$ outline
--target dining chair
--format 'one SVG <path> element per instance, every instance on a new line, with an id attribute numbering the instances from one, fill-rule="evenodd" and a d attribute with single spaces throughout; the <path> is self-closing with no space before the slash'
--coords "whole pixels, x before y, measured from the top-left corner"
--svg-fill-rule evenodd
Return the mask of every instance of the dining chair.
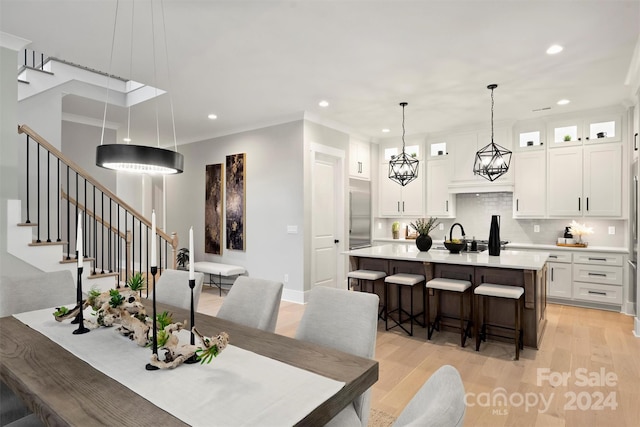
<path id="1" fill-rule="evenodd" d="M 379 297 L 375 294 L 350 291 L 318 286 L 310 290 L 308 303 L 295 335 L 298 339 L 329 347 L 358 356 L 370 359 L 374 357 L 377 328 Z M 370 408 L 371 388 L 356 399 L 326 425 L 331 426 L 346 426 L 350 425 L 367 427 Z"/>
<path id="2" fill-rule="evenodd" d="M 239 276 L 235 281 L 224 300 L 216 316 L 220 318 L 238 323 L 247 326 L 270 332 L 275 331 L 283 287 L 283 283 L 245 276 Z"/>
<path id="3" fill-rule="evenodd" d="M 189 286 L 189 272 L 185 270 L 181 270 L 166 269 L 162 273 L 159 279 L 156 281 L 155 288 L 151 293 L 148 298 L 152 300 L 153 294 L 157 289 L 156 301 L 168 304 L 190 310 L 191 306 L 191 290 Z M 194 299 L 194 309 L 197 310 L 202 288 L 204 281 L 204 273 L 195 272 L 195 286 L 193 291 Z M 148 287 L 152 283 L 147 283 Z"/>
<path id="4" fill-rule="evenodd" d="M 0 276 L 0 317 L 12 315 L 17 313 L 65 305 L 73 306 L 76 300 L 76 287 L 74 275 L 68 270 L 43 273 L 41 272 L 19 276 Z M 0 381 L 0 425 L 21 426 L 43 426 L 42 422 L 24 406 L 21 399 L 17 397 L 9 387 Z"/>
<path id="5" fill-rule="evenodd" d="M 466 410 L 464 385 L 456 368 L 450 365 L 443 365 L 433 373 L 404 409 L 393 425 L 394 427 L 411 426 L 431 427 L 442 426 L 462 426 Z"/>

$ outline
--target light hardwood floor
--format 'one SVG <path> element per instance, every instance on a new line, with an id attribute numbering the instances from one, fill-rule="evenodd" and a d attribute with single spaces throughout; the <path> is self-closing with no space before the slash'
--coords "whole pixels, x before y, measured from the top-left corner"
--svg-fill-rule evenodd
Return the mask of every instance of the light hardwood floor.
<path id="1" fill-rule="evenodd" d="M 379 380 L 373 387 L 371 407 L 397 417 L 415 393 L 436 369 L 445 364 L 454 365 L 461 374 L 467 396 L 466 426 L 640 426 L 640 339 L 633 336 L 633 318 L 618 313 L 550 304 L 547 308 L 547 322 L 540 350 L 525 348 L 518 361 L 513 361 L 514 345 L 494 342 L 483 343 L 479 352 L 475 351 L 474 339 L 469 341 L 464 349 L 459 346 L 458 333 L 435 332 L 432 341 L 427 342 L 425 329 L 418 327 L 411 338 L 400 330 L 384 331 L 384 322 L 379 322 L 375 357 L 379 364 Z M 293 336 L 304 310 L 304 305 L 282 301 L 276 332 L 288 336 Z M 222 302 L 217 289 L 205 286 L 199 304 L 199 311 L 211 315 L 216 314 Z M 506 400 L 506 406 L 499 403 Z"/>

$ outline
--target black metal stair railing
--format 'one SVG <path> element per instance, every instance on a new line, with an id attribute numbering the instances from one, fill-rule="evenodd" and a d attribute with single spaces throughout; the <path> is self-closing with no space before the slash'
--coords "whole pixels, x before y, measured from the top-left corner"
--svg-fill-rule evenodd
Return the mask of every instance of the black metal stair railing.
<path id="1" fill-rule="evenodd" d="M 71 262 L 76 259 L 76 242 L 79 237 L 83 241 L 84 255 L 91 263 L 91 276 L 115 275 L 118 287 L 121 281 L 126 283 L 133 273 L 140 272 L 150 276 L 149 242 L 151 238 L 151 222 L 110 191 L 27 126 L 18 126 L 18 132 L 26 134 L 26 144 L 21 145 L 19 153 L 26 161 L 26 175 L 23 199 L 25 223 L 36 227 L 36 244 L 61 244 L 65 248 L 62 262 Z M 176 233 L 169 235 L 157 229 L 158 269 L 176 268 L 176 253 L 178 242 Z M 77 236 L 78 217 L 82 220 L 83 236 Z M 35 203 L 37 224 L 30 223 L 33 216 L 32 208 Z M 50 168 L 52 157 L 57 163 L 57 168 Z M 46 243 L 41 241 L 41 233 L 46 233 Z M 46 166 L 41 165 L 41 159 L 46 155 Z M 46 220 L 46 224 L 41 224 L 41 214 Z"/>

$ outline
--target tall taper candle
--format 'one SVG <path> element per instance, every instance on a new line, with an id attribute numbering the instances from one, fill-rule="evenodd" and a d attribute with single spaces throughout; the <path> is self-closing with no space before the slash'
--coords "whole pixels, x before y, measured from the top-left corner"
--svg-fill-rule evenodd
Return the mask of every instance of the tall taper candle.
<path id="1" fill-rule="evenodd" d="M 77 239 L 76 243 L 77 257 L 77 264 L 78 268 L 83 267 L 83 251 L 82 242 L 83 238 L 82 233 L 82 214 L 80 213 L 78 214 L 77 231 Z"/>
<path id="2" fill-rule="evenodd" d="M 152 210 L 152 229 L 151 252 L 151 258 L 150 265 L 151 267 L 155 267 L 157 266 L 156 243 L 156 221 L 155 210 Z"/>
<path id="3" fill-rule="evenodd" d="M 195 278 L 194 266 L 195 262 L 194 263 L 195 257 L 194 251 L 193 234 L 193 227 L 191 227 L 189 233 L 189 254 L 190 258 L 189 267 L 189 280 L 194 280 Z"/>

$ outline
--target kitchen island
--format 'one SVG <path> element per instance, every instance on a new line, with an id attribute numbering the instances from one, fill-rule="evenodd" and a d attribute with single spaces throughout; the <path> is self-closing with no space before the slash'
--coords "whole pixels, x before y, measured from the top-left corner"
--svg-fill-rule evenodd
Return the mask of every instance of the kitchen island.
<path id="1" fill-rule="evenodd" d="M 388 275 L 402 272 L 424 275 L 427 281 L 436 278 L 445 278 L 470 280 L 474 288 L 482 283 L 491 283 L 523 287 L 525 291 L 524 330 L 524 346 L 538 348 L 545 327 L 546 289 L 546 264 L 549 253 L 518 250 L 502 250 L 499 256 L 489 256 L 488 251 L 477 253 L 464 252 L 452 255 L 448 250 L 432 250 L 421 253 L 414 245 L 400 245 L 388 244 L 343 252 L 350 257 L 350 271 L 361 269 L 385 271 Z M 513 311 L 511 302 L 492 299 L 489 309 L 489 322 L 498 325 L 513 325 Z M 446 294 L 442 296 L 442 314 L 456 315 L 459 311 L 455 298 L 449 299 Z M 422 299 L 414 298 L 414 313 L 422 312 Z M 398 306 L 393 291 L 389 296 L 389 309 Z M 374 290 L 384 302 L 384 290 L 381 284 Z M 403 304 L 410 298 L 402 298 Z M 473 313 L 467 313 L 470 319 Z M 431 300 L 434 309 L 435 301 Z"/>

